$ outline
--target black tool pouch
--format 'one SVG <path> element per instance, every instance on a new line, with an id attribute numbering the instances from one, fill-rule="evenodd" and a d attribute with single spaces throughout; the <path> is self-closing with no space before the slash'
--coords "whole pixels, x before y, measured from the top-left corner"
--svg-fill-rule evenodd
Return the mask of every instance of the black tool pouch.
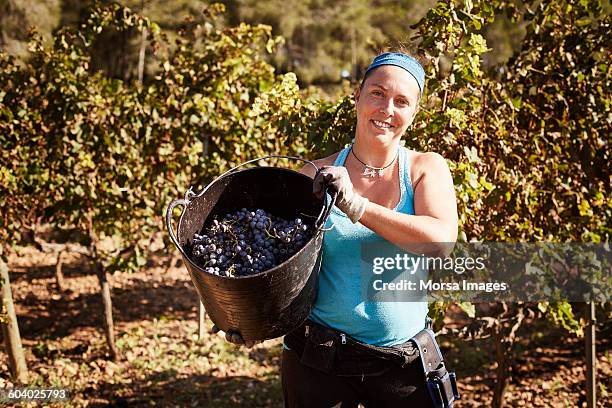
<path id="1" fill-rule="evenodd" d="M 435 340 L 434 333 L 428 329 L 424 329 L 413 337 L 419 351 L 423 365 L 426 383 L 429 392 L 431 396 L 434 408 L 452 408 L 455 400 L 461 399 L 457 386 L 455 373 L 447 371 L 438 345 Z"/>
<path id="2" fill-rule="evenodd" d="M 304 365 L 324 372 L 328 374 L 333 373 L 335 368 L 336 352 L 339 338 L 336 331 L 324 329 L 310 330 L 310 326 L 306 325 L 305 330 L 306 340 L 300 361 Z"/>

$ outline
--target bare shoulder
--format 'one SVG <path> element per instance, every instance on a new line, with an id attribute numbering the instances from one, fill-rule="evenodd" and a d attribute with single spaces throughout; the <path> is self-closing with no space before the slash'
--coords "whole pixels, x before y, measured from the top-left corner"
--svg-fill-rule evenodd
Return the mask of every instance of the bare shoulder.
<path id="1" fill-rule="evenodd" d="M 324 158 L 313 160 L 313 162 L 317 168 L 321 168 L 323 166 L 332 166 L 340 152 L 338 152 Z M 314 178 L 316 171 L 313 166 L 309 164 L 305 164 L 300 170 L 300 172 L 312 178 Z"/>
<path id="2" fill-rule="evenodd" d="M 431 166 L 440 167 L 448 167 L 447 164 L 446 159 L 438 153 L 434 152 L 420 152 L 409 150 L 409 154 L 411 155 L 413 165 L 420 167 L 427 167 Z"/>
<path id="3" fill-rule="evenodd" d="M 450 173 L 446 159 L 438 153 L 432 152 L 419 152 L 411 150 L 408 150 L 411 164 L 411 178 L 415 187 L 425 176 L 436 176 L 449 175 Z"/>

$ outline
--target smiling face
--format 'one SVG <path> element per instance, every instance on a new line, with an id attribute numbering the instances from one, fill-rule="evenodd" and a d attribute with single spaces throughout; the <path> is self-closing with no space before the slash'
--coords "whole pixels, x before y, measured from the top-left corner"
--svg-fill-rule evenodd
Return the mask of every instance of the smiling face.
<path id="1" fill-rule="evenodd" d="M 415 78 L 402 68 L 390 65 L 385 65 L 377 68 L 369 74 L 362 86 L 355 91 L 357 118 L 357 129 L 356 138 L 376 139 L 388 145 L 399 140 L 408 127 L 412 122 L 417 111 L 420 92 L 418 84 Z"/>

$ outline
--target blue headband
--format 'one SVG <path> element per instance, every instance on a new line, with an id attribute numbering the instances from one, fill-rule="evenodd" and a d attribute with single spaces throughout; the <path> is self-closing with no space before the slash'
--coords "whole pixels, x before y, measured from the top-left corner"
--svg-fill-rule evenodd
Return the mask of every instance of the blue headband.
<path id="1" fill-rule="evenodd" d="M 374 59 L 367 69 L 365 74 L 377 67 L 384 65 L 390 65 L 397 66 L 405 70 L 415 78 L 419 86 L 422 95 L 423 92 L 425 79 L 425 71 L 419 62 L 414 58 L 402 53 L 384 53 L 374 58 Z"/>

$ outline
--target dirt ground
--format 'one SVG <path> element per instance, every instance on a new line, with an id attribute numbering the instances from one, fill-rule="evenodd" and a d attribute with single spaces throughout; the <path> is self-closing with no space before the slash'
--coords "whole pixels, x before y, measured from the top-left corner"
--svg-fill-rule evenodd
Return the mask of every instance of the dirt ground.
<path id="1" fill-rule="evenodd" d="M 169 256 L 156 256 L 140 273 L 116 273 L 111 277 L 116 340 L 121 356 L 115 363 L 109 359 L 101 326 L 102 305 L 97 280 L 83 257 L 73 253 L 64 255 L 65 292 L 58 292 L 54 276 L 56 255 L 43 253 L 31 247 L 19 247 L 9 260 L 10 276 L 32 387 L 56 387 L 70 389 L 71 397 L 67 403 L 54 403 L 49 406 L 86 407 L 164 406 L 209 407 L 281 407 L 282 399 L 279 373 L 281 346 L 280 339 L 267 341 L 249 350 L 227 344 L 219 334 L 208 333 L 200 340 L 197 335 L 198 300 L 186 270 L 181 264 L 170 266 Z M 506 397 L 507 407 L 585 407 L 585 382 L 584 341 L 540 322 L 526 322 L 521 330 L 521 341 L 516 347 L 512 376 Z M 442 337 L 441 345 L 449 366 L 457 372 L 462 399 L 456 408 L 491 406 L 495 364 L 492 340 L 462 342 Z M 612 406 L 610 394 L 612 371 L 609 339 L 598 339 L 598 407 Z M 3 349 L 0 355 L 0 389 L 14 387 L 10 380 L 7 356 Z M 20 406 L 39 406 L 31 402 Z"/>

